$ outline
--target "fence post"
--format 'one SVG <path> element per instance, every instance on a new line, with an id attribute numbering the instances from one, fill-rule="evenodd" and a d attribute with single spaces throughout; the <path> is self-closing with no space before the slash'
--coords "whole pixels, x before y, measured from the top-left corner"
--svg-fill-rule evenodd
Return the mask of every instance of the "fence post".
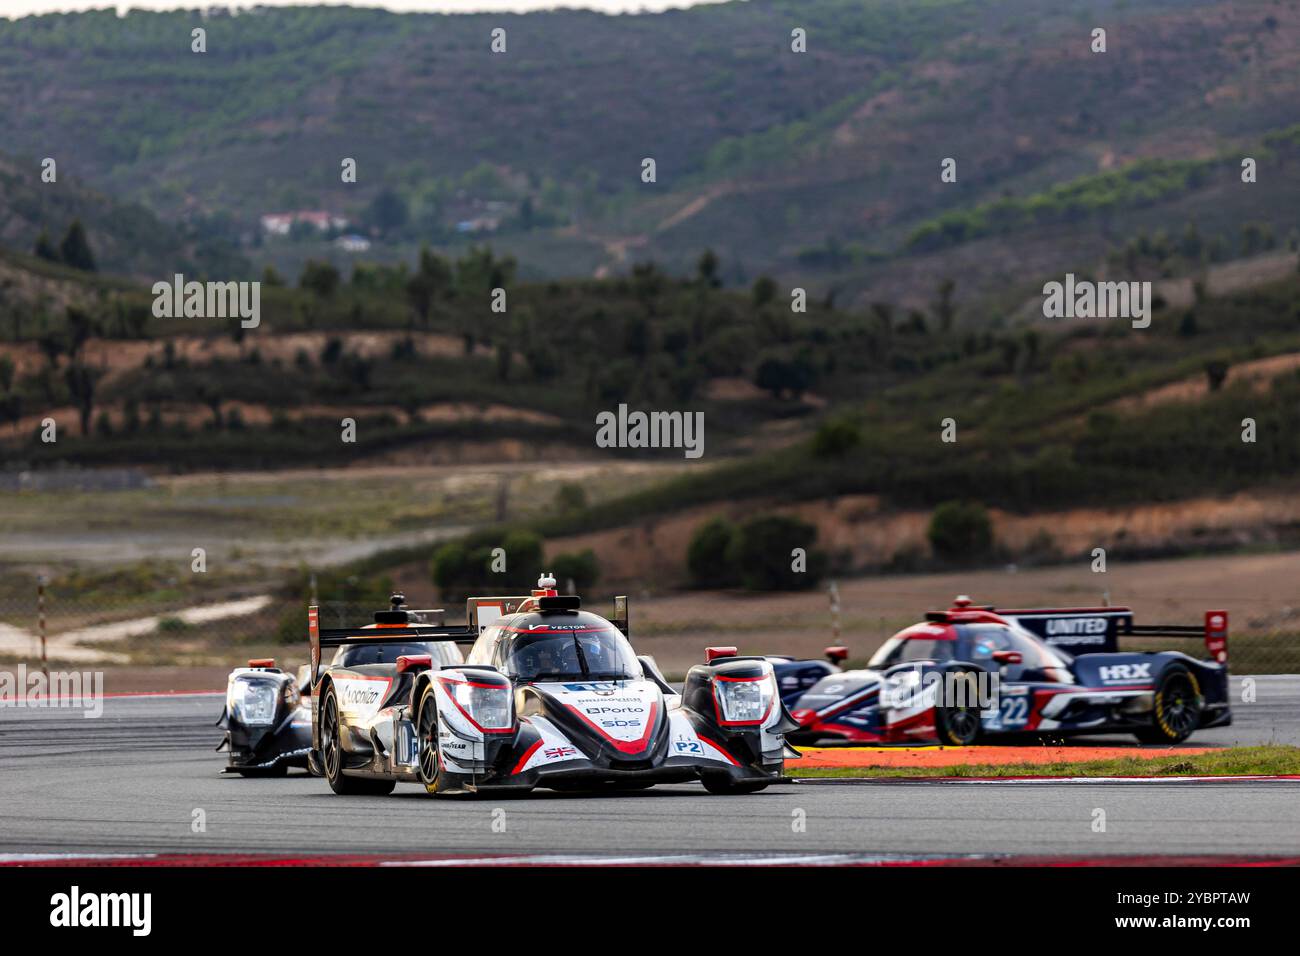
<path id="1" fill-rule="evenodd" d="M 832 643 L 837 646 L 840 642 L 841 623 L 840 618 L 840 604 L 838 587 L 836 581 L 832 580 L 829 585 L 829 595 L 832 624 Z"/>
<path id="2" fill-rule="evenodd" d="M 40 574 L 37 579 L 38 589 L 38 627 L 40 639 L 42 672 L 48 677 L 48 666 L 46 632 L 45 593 L 46 578 L 44 574 Z"/>

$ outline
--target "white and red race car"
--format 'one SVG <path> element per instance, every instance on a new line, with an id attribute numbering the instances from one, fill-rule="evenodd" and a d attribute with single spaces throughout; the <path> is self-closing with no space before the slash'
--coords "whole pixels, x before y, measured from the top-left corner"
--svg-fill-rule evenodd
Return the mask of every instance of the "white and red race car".
<path id="1" fill-rule="evenodd" d="M 544 575 L 530 596 L 469 598 L 464 628 L 435 627 L 412 623 L 398 595 L 390 610 L 375 613 L 375 624 L 353 628 L 320 629 L 316 608 L 309 609 L 313 690 L 311 767 L 339 794 L 385 794 L 399 782 L 421 783 L 429 793 L 527 791 L 539 786 L 556 790 L 637 789 L 660 783 L 700 781 L 711 794 L 756 793 L 780 777 L 786 757 L 798 757 L 783 735 L 797 726 L 781 701 L 772 663 L 764 658 L 736 656 L 732 648 L 709 648 L 705 663 L 691 668 L 679 695 L 647 657 L 637 657 L 628 641 L 627 598 L 617 598 L 614 622 L 581 609 L 578 597 L 557 595 L 554 579 Z M 396 641 L 451 641 L 473 645 L 463 664 L 438 665 L 426 654 L 401 655 L 393 662 L 321 668 L 322 647 Z"/>

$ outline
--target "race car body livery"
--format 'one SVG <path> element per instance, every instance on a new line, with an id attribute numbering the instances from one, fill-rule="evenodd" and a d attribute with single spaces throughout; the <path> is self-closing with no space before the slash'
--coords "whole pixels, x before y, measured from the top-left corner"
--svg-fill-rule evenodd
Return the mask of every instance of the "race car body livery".
<path id="1" fill-rule="evenodd" d="M 801 728 L 789 735 L 794 742 L 839 741 L 887 743 L 928 742 L 961 745 L 1009 734 L 1066 735 L 1132 733 L 1144 742 L 1177 743 L 1198 729 L 1231 723 L 1227 677 L 1227 612 L 1206 611 L 1204 626 L 1137 626 L 1129 608 L 1000 609 L 973 606 L 962 596 L 950 610 L 928 614 L 926 621 L 900 631 L 878 650 L 865 669 L 828 674 L 797 698 L 790 707 Z M 1209 659 L 1199 660 L 1179 651 L 1120 652 L 1118 637 L 1203 638 Z"/>
<path id="2" fill-rule="evenodd" d="M 370 628 L 321 629 L 311 622 L 313 672 L 311 765 L 339 793 L 388 793 L 398 781 L 416 783 L 437 794 L 505 791 L 640 788 L 660 783 L 698 781 L 713 793 L 748 793 L 760 790 L 779 777 L 786 758 L 798 755 L 785 744 L 784 734 L 796 726 L 780 698 L 773 664 L 765 658 L 736 656 L 734 649 L 709 649 L 706 663 L 690 669 L 680 694 L 665 681 L 650 658 L 636 656 L 627 638 L 626 599 L 618 598 L 613 622 L 581 609 L 578 597 L 557 595 L 553 580 L 544 577 L 530 597 L 469 598 L 465 628 L 433 628 L 406 621 L 397 595 L 391 610 L 376 613 L 376 627 L 390 627 L 387 638 L 455 641 L 471 647 L 463 663 L 437 665 L 426 655 L 401 655 L 393 663 L 319 667 L 322 647 L 359 646 L 377 639 Z"/>
<path id="3" fill-rule="evenodd" d="M 228 762 L 223 772 L 250 776 L 281 776 L 293 767 L 308 768 L 312 726 L 310 666 L 304 665 L 294 675 L 277 668 L 273 659 L 254 659 L 229 674 L 225 706 L 216 724 L 226 732 L 216 749 L 228 752 Z M 338 647 L 331 666 L 344 667 L 363 664 L 393 663 L 403 654 L 423 654 L 442 664 L 461 663 L 464 656 L 453 642 L 404 642 L 396 640 Z M 340 705 L 361 718 L 377 710 L 387 684 L 381 679 L 355 679 L 340 687 Z M 406 612 L 420 620 L 429 612 Z"/>
<path id="4" fill-rule="evenodd" d="M 306 767 L 310 741 L 310 713 L 303 696 L 304 687 L 300 678 L 280 670 L 273 659 L 253 659 L 245 667 L 235 668 L 228 677 L 225 705 L 216 725 L 226 731 L 216 750 L 228 752 L 228 763 L 222 772 L 253 776 L 283 775 L 291 767 Z"/>
<path id="5" fill-rule="evenodd" d="M 826 660 L 811 659 L 803 660 L 791 657 L 770 655 L 766 657 L 773 667 L 782 701 L 789 707 L 813 686 L 825 677 L 841 672 L 840 664 L 848 657 L 848 648 L 837 645 L 825 648 Z"/>

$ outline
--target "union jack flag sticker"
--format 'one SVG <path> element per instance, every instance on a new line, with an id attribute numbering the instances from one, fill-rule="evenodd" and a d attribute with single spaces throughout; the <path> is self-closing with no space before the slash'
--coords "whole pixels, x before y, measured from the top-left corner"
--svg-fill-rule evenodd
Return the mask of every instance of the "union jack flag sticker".
<path id="1" fill-rule="evenodd" d="M 571 757 L 577 754 L 576 748 L 569 746 L 550 747 L 544 750 L 544 756 L 548 759 L 556 759 L 564 757 Z"/>

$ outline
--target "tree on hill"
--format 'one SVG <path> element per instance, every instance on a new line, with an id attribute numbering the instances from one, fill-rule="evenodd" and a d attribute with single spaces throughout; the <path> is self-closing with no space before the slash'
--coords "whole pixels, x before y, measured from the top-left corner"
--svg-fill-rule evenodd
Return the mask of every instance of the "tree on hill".
<path id="1" fill-rule="evenodd" d="M 956 311 L 953 299 L 955 288 L 955 281 L 950 278 L 944 278 L 938 288 L 938 295 L 934 307 L 940 330 L 948 333 L 953 327 Z"/>
<path id="2" fill-rule="evenodd" d="M 798 400 L 811 385 L 813 378 L 813 370 L 801 357 L 790 361 L 776 357 L 770 357 L 761 362 L 755 373 L 755 383 L 759 388 L 769 392 L 778 399 L 788 396 Z"/>
<path id="3" fill-rule="evenodd" d="M 447 261 L 434 254 L 427 245 L 421 249 L 417 271 L 406 283 L 406 292 L 408 301 L 419 318 L 421 324 L 427 326 L 433 302 L 451 293 L 452 287 L 452 271 Z"/>
<path id="4" fill-rule="evenodd" d="M 1216 359 L 1207 362 L 1205 367 L 1209 390 L 1213 392 L 1221 389 L 1228 376 L 1229 364 L 1225 361 Z"/>
<path id="5" fill-rule="evenodd" d="M 456 289 L 458 293 L 471 296 L 489 294 L 495 289 L 508 287 L 514 278 L 517 264 L 513 257 L 496 258 L 489 246 L 472 246 L 464 257 L 456 261 Z"/>
<path id="6" fill-rule="evenodd" d="M 78 410 L 82 436 L 88 436 L 90 431 L 96 382 L 99 375 L 99 371 L 74 360 L 65 370 L 65 382 L 71 397 Z"/>
<path id="7" fill-rule="evenodd" d="M 706 249 L 698 261 L 697 270 L 700 281 L 708 288 L 717 288 L 722 284 L 719 275 L 720 262 L 718 257 L 712 249 Z"/>
<path id="8" fill-rule="evenodd" d="M 33 252 L 36 257 L 48 261 L 57 263 L 61 261 L 59 253 L 53 244 L 48 232 L 42 231 L 38 237 L 34 246 Z"/>
<path id="9" fill-rule="evenodd" d="M 86 232 L 80 220 L 78 219 L 72 222 L 60 245 L 59 251 L 62 262 L 75 269 L 92 272 L 96 270 L 95 260 L 89 244 Z"/>
<path id="10" fill-rule="evenodd" d="M 100 331 L 99 324 L 92 315 L 81 309 L 74 306 L 69 306 L 66 311 L 66 321 L 69 339 L 67 348 L 69 356 L 75 361 L 89 338 Z"/>
<path id="11" fill-rule="evenodd" d="M 333 295 L 340 285 L 341 277 L 337 268 L 330 263 L 314 260 L 308 260 L 299 279 L 299 287 L 312 291 L 323 298 L 327 298 Z"/>
<path id="12" fill-rule="evenodd" d="M 364 221 L 383 236 L 402 229 L 409 221 L 409 211 L 406 201 L 392 189 L 384 189 L 373 198 L 364 215 Z"/>
<path id="13" fill-rule="evenodd" d="M 0 354 L 0 425 L 9 422 L 17 423 L 21 416 L 23 404 L 22 396 L 13 389 L 15 377 L 15 365 L 11 358 L 7 355 Z"/>

